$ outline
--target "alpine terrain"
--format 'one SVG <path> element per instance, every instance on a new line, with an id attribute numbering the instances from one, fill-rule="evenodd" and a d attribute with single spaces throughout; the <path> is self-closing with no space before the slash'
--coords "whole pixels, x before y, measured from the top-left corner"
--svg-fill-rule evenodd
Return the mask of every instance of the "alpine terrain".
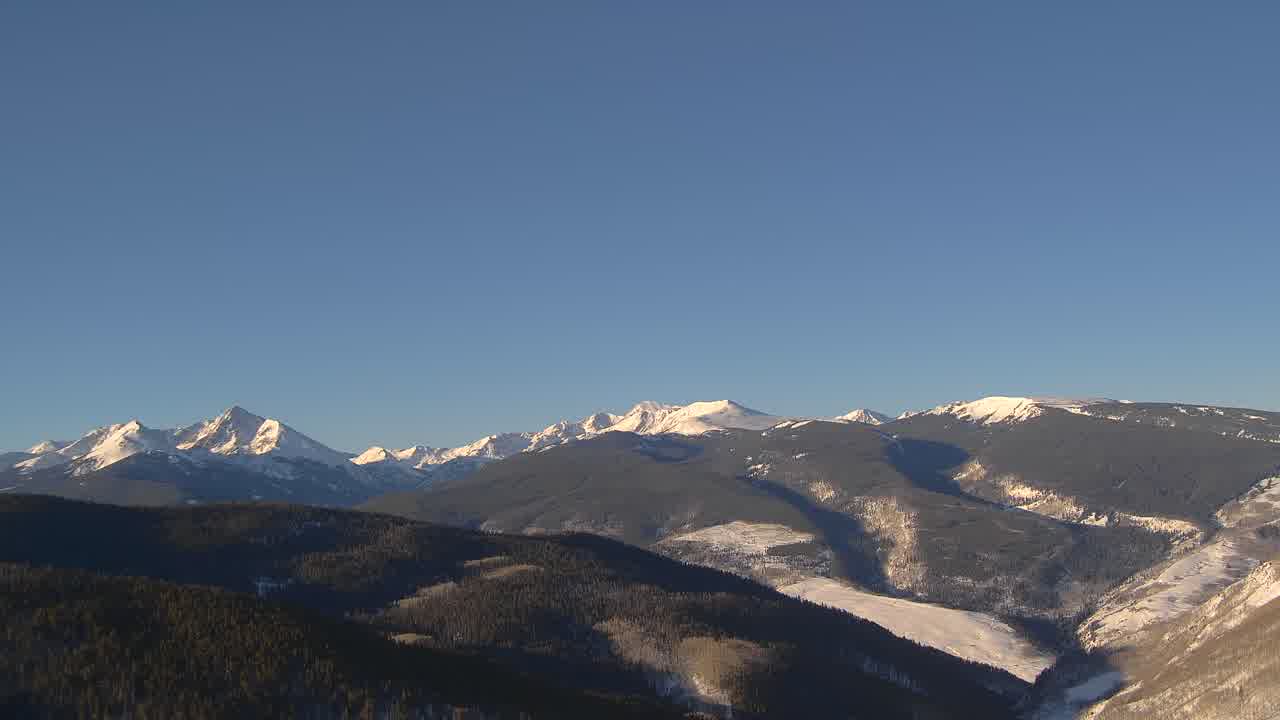
<path id="1" fill-rule="evenodd" d="M 329 707 L 518 709 L 607 707 L 618 713 L 775 717 L 804 708 L 807 717 L 844 717 L 865 702 L 879 703 L 876 717 L 973 717 L 954 708 L 985 708 L 983 718 L 1261 717 L 1279 702 L 1270 655 L 1280 552 L 1280 413 L 1198 405 L 1075 398 L 993 396 L 892 416 L 861 408 L 830 419 L 778 416 L 726 400 L 674 405 L 649 402 L 527 432 L 494 433 L 462 446 L 372 447 L 358 454 L 334 450 L 286 425 L 236 407 L 186 427 L 153 430 L 134 420 L 5 454 L 0 489 L 6 496 L 0 560 L 8 563 L 10 613 L 86 612 L 59 604 L 63 586 L 85 587 L 154 615 L 173 602 L 208 604 L 211 613 L 260 613 L 265 598 L 321 615 L 279 617 L 306 638 L 349 633 L 368 662 L 448 663 L 457 652 L 524 688 L 498 698 L 463 685 L 378 685 L 357 666 L 331 666 L 353 690 L 340 698 L 311 686 L 294 700 L 253 692 L 233 700 L 241 707 Z M 121 702 L 117 696 L 10 682 L 12 702 L 71 709 Z M 32 495 L 181 509 L 134 509 L 36 498 Z M 234 609 L 196 584 L 247 594 Z M 193 707 L 219 702 L 211 684 L 189 696 Z M 103 632 L 133 632 L 110 618 L 87 618 Z M 19 633 L 10 640 L 35 652 L 40 636 Z M 148 693 L 181 687 L 174 678 L 156 678 Z M 116 660 L 83 671 L 110 674 Z"/>

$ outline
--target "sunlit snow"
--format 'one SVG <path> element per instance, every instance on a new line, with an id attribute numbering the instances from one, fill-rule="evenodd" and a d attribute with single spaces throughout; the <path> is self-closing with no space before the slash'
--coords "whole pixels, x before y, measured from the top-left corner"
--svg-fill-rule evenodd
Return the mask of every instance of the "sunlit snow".
<path id="1" fill-rule="evenodd" d="M 1014 628 L 988 615 L 864 592 L 829 578 L 812 578 L 777 588 L 785 594 L 843 610 L 871 621 L 898 635 L 965 659 L 1001 668 L 1030 683 L 1041 672 L 1053 664 L 1055 657 L 1039 650 L 1020 636 Z"/>

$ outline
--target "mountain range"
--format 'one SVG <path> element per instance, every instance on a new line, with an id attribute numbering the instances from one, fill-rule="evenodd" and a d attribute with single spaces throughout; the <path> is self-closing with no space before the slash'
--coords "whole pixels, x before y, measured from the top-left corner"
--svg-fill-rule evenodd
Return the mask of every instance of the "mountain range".
<path id="1" fill-rule="evenodd" d="M 783 419 L 725 400 L 679 406 L 643 401 L 621 415 L 601 411 L 576 421 L 562 420 L 537 431 L 492 434 L 460 446 L 448 448 L 419 445 L 394 450 L 376 445 L 356 454 L 334 450 L 277 420 L 257 415 L 235 405 L 214 418 L 173 429 L 151 429 L 136 419 L 94 429 L 75 441 L 43 441 L 23 451 L 0 454 L 0 477 L 8 476 L 12 487 L 32 489 L 71 477 L 82 478 L 138 455 L 164 455 L 192 475 L 210 467 L 224 472 L 230 464 L 238 471 L 270 476 L 287 496 L 292 481 L 324 467 L 334 492 L 347 495 L 380 489 L 423 486 L 439 479 L 462 477 L 484 463 L 609 432 L 622 431 L 651 435 L 668 434 L 697 435 L 730 428 L 765 429 Z M 877 422 L 886 416 L 868 411 L 855 411 L 843 420 Z M 248 497 L 271 497 L 279 493 L 249 493 Z"/>
<path id="2" fill-rule="evenodd" d="M 1160 667 L 1195 674 L 1198 663 L 1219 661 L 1245 627 L 1273 638 L 1269 599 L 1280 548 L 1280 413 L 1194 404 L 993 395 L 893 417 L 863 408 L 829 419 L 771 415 L 728 400 L 675 405 L 644 402 L 621 414 L 603 412 L 529 432 L 493 434 L 459 447 L 370 448 L 358 454 L 334 450 L 280 422 L 233 407 L 214 418 L 175 429 L 149 429 L 136 420 L 93 430 L 74 442 L 52 441 L 1 456 L 0 494 L 38 493 L 132 505 L 201 505 L 223 501 L 267 500 L 349 507 L 423 523 L 528 537 L 590 532 L 680 562 L 726 572 L 788 595 L 869 619 L 903 638 L 1006 673 L 1032 716 L 1056 720 L 1098 710 L 1106 717 L 1143 717 L 1143 707 L 1183 708 L 1150 690 L 1173 685 Z M 1223 693 L 1231 679 L 1204 674 L 1206 693 Z M 1246 682 L 1265 685 L 1265 663 L 1254 662 Z M 1227 619 L 1217 607 L 1228 607 L 1248 621 Z"/>

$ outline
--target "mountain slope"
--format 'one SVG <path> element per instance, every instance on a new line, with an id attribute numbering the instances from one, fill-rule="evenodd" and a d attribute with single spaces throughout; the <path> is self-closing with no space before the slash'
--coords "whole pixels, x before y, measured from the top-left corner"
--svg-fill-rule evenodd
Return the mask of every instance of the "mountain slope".
<path id="1" fill-rule="evenodd" d="M 965 458 L 921 441 L 900 440 L 863 424 L 804 421 L 782 423 L 762 432 L 737 430 L 696 437 L 612 433 L 489 465 L 463 481 L 377 498 L 363 507 L 427 520 L 508 532 L 537 533 L 573 530 L 604 534 L 690 562 L 720 568 L 781 588 L 815 578 L 851 583 L 854 589 L 1029 622 L 1051 622 L 1080 613 L 1086 604 L 1133 573 L 1163 559 L 1170 541 L 1146 528 L 1077 526 L 965 497 L 940 471 Z M 765 547 L 762 537 L 794 538 Z"/>
<path id="2" fill-rule="evenodd" d="M 1111 403 L 1091 404 L 1081 409 L 1081 413 L 1118 422 L 1184 429 L 1265 442 L 1280 443 L 1280 413 L 1249 409 L 1173 403 Z"/>
<path id="3" fill-rule="evenodd" d="M 65 465 L 19 475 L 0 473 L 0 484 L 11 487 L 10 492 L 40 493 L 75 499 L 138 505 L 164 505 L 251 500 L 281 501 L 331 506 L 350 506 L 397 485 L 390 483 L 378 486 L 356 478 L 347 469 L 301 460 L 282 463 L 280 467 L 269 468 L 217 459 L 195 460 L 184 455 L 159 452 L 146 452 L 135 454 L 101 469 L 81 474 L 68 473 Z"/>
<path id="4" fill-rule="evenodd" d="M 1010 717 L 1010 704 L 1026 686 L 1005 673 L 963 662 L 896 637 L 870 623 L 786 597 L 731 575 L 685 565 L 592 535 L 537 538 L 483 534 L 363 513 L 284 506 L 215 506 L 159 510 L 99 506 L 31 496 L 0 496 L 0 560 L 150 577 L 248 591 L 341 616 L 360 612 L 376 630 L 425 647 L 483 656 L 536 682 L 623 696 L 658 696 L 722 715 L 732 706 L 735 717 L 844 717 L 868 713 L 876 717 Z"/>
<path id="5" fill-rule="evenodd" d="M 1096 414 L 1098 408 L 1129 408 L 1131 404 L 1085 405 L 1072 411 L 1044 404 L 977 402 L 981 410 L 998 410 L 986 415 L 965 409 L 915 414 L 884 426 L 885 431 L 897 436 L 954 446 L 970 456 L 949 473 L 963 491 L 994 502 L 1023 508 L 1072 522 L 1105 523 L 1118 512 L 1129 517 L 1125 522 L 1172 522 L 1167 526 L 1172 534 L 1185 534 L 1190 525 L 1206 525 L 1220 506 L 1280 469 L 1280 444 L 1251 440 L 1230 434 L 1155 423 L 1121 422 Z"/>
<path id="6" fill-rule="evenodd" d="M 1280 656 L 1274 650 L 1280 643 L 1280 555 L 1259 565 L 1241 579 L 1211 595 L 1186 615 L 1153 627 L 1132 644 L 1082 666 L 1070 668 L 1072 679 L 1059 678 L 1033 716 L 1038 720 L 1067 720 L 1078 716 L 1099 720 L 1132 720 L 1155 717 L 1177 720 L 1233 720 L 1271 717 L 1280 712 L 1280 684 L 1275 681 L 1280 669 Z"/>
<path id="7" fill-rule="evenodd" d="M 128 716 L 147 717 L 357 717 L 375 710 L 394 716 L 499 718 L 532 712 L 538 716 L 573 717 L 675 718 L 684 715 L 668 706 L 626 698 L 610 698 L 544 686 L 481 658 L 395 642 L 359 625 L 212 588 L 180 585 L 137 577 L 105 577 L 83 572 L 0 563 L 0 612 L 6 619 L 0 634 L 5 650 L 0 656 L 0 716 L 16 718 Z"/>

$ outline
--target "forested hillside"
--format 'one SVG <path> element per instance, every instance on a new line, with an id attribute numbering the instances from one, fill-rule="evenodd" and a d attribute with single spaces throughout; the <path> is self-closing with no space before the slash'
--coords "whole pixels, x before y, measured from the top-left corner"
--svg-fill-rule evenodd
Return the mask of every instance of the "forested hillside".
<path id="1" fill-rule="evenodd" d="M 361 625 L 214 588 L 180 585 L 138 577 L 107 577 L 86 572 L 1 563 L 0 568 L 0 611 L 4 652 L 0 654 L 0 715 L 7 718 L 70 717 L 132 717 L 141 720 L 176 718 L 451 718 L 462 709 L 484 718 L 561 717 L 681 717 L 673 707 L 635 698 L 615 698 L 557 689 L 509 671 L 481 657 L 403 645 L 382 637 Z"/>
<path id="2" fill-rule="evenodd" d="M 738 716 L 875 717 L 961 717 L 954 708 L 981 709 L 983 717 L 1003 717 L 1026 685 L 1001 671 L 961 661 L 896 637 L 866 621 L 786 597 L 736 576 L 680 563 L 600 537 L 577 535 L 537 538 L 489 534 L 371 514 L 293 506 L 236 505 L 167 509 L 120 508 L 39 497 L 0 497 L 0 560 L 211 585 L 266 596 L 269 600 L 363 621 L 340 630 L 388 636 L 421 649 L 477 655 L 542 686 L 604 694 L 615 702 L 671 702 L 685 708 Z M 100 607 L 108 619 L 129 616 L 131 603 L 179 603 L 180 591 L 167 588 L 162 600 L 135 600 L 152 592 L 140 581 L 121 581 L 129 591 L 98 593 L 87 579 L 70 592 L 46 594 L 42 607 Z M 259 612 L 243 595 L 223 595 L 237 612 Z M 77 609 L 63 613 L 72 627 L 99 621 Z M 156 630 L 161 646 L 182 645 L 179 631 Z M 42 597 L 14 589 L 15 597 Z"/>

